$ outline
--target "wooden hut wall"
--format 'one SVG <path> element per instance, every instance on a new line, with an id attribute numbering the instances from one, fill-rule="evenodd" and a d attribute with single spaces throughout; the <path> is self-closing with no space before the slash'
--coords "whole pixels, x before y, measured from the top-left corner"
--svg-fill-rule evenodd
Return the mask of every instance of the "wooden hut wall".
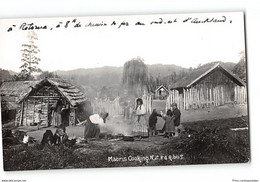
<path id="1" fill-rule="evenodd" d="M 23 102 L 19 104 L 16 110 L 16 118 L 15 125 L 17 126 L 18 125 L 22 125 L 23 113 Z"/>
<path id="2" fill-rule="evenodd" d="M 173 90 L 167 99 L 166 105 L 166 109 L 170 108 L 170 104 L 174 102 L 178 104 L 179 108 L 187 110 L 192 108 L 195 109 L 199 108 L 203 108 L 222 105 L 236 101 L 236 103 L 246 103 L 246 91 L 245 87 L 238 86 L 224 74 L 220 70 L 215 70 L 209 75 L 200 81 L 195 85 L 188 89 L 183 89 L 182 93 L 178 90 Z"/>
<path id="3" fill-rule="evenodd" d="M 65 98 L 61 96 L 61 94 L 53 87 L 55 86 L 45 85 L 40 88 L 36 91 L 31 93 L 29 96 L 22 101 L 23 107 L 23 121 L 19 123 L 22 125 L 29 125 L 35 121 L 39 108 L 42 112 L 42 117 L 43 123 L 47 125 L 48 121 L 50 120 L 50 116 L 51 106 L 55 103 L 56 103 L 58 99 L 62 98 L 64 103 L 66 103 L 66 102 Z"/>
<path id="4" fill-rule="evenodd" d="M 215 70 L 214 72 L 199 82 L 194 86 L 191 88 L 195 89 L 195 92 L 198 92 L 196 98 L 198 105 L 210 106 L 210 104 L 215 105 L 222 105 L 226 103 L 230 103 L 230 102 L 234 101 L 234 88 L 236 84 L 220 71 L 219 70 Z"/>

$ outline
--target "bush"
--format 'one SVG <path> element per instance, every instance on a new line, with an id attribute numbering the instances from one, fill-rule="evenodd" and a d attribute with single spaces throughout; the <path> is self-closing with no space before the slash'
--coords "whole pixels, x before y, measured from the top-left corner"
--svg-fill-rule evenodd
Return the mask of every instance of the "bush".
<path id="1" fill-rule="evenodd" d="M 181 136 L 181 140 L 177 142 L 172 141 L 169 145 L 163 148 L 173 149 L 177 150 L 179 154 L 184 154 L 187 164 L 205 164 L 228 163 L 243 163 L 249 161 L 250 153 L 249 140 L 248 135 L 248 131 L 238 131 L 224 130 L 204 128 L 200 131 L 192 130 L 192 133 L 188 133 L 189 131 Z"/>

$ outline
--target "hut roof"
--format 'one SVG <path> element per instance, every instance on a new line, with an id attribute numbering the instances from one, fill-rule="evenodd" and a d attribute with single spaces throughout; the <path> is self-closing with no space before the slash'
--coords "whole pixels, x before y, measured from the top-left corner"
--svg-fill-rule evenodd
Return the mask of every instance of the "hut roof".
<path id="1" fill-rule="evenodd" d="M 169 86 L 170 89 L 186 88 L 190 88 L 190 87 L 195 85 L 213 72 L 213 71 L 218 70 L 219 70 L 224 74 L 230 79 L 238 85 L 243 86 L 245 86 L 245 83 L 238 77 L 228 69 L 219 63 L 218 63 L 213 66 L 209 64 L 210 65 L 205 65 L 194 70 L 189 73 L 190 74 L 186 76 L 179 80 L 175 83 Z"/>
<path id="2" fill-rule="evenodd" d="M 156 92 L 160 90 L 162 88 L 167 92 L 169 92 L 167 88 L 163 85 L 158 86 L 160 87 L 156 87 L 158 88 L 154 91 Z"/>
<path id="3" fill-rule="evenodd" d="M 84 93 L 83 93 L 76 87 L 67 81 L 62 79 L 42 79 L 44 80 L 32 81 L 15 81 L 3 82 L 0 88 L 0 90 L 1 98 L 2 102 L 13 102 L 18 103 L 20 102 L 30 94 L 33 90 L 37 89 L 47 83 L 49 83 L 55 87 L 61 95 L 65 97 L 69 103 L 73 106 L 75 106 L 87 100 L 87 99 Z"/>
<path id="4" fill-rule="evenodd" d="M 32 91 L 32 89 L 37 83 L 37 81 L 6 81 L 8 82 L 3 82 L 0 88 L 1 100 L 1 106 L 2 110 L 13 110 L 17 108 L 17 101 L 22 97 L 31 91 Z"/>

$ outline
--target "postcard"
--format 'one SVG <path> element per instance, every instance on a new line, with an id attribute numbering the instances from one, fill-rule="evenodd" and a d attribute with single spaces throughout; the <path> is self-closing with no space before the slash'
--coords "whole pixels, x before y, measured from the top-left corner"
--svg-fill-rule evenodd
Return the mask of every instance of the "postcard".
<path id="1" fill-rule="evenodd" d="M 244 12 L 220 12 L 217 13 L 167 14 L 73 17 L 31 18 L 0 19 L 0 77 L 2 142 L 4 171 L 120 167 L 239 163 L 248 163 L 250 159 L 250 150 L 248 108 L 247 69 Z"/>

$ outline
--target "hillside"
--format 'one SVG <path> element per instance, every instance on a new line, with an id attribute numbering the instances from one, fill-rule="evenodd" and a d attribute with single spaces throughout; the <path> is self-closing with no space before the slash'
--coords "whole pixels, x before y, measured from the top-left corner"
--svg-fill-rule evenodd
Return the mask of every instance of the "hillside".
<path id="1" fill-rule="evenodd" d="M 98 91 L 102 89 L 108 92 L 115 92 L 115 89 L 119 91 L 121 87 L 122 75 L 123 71 L 123 67 L 118 67 L 104 66 L 106 67 L 92 68 L 87 69 L 83 68 L 73 70 L 65 71 L 58 70 L 55 73 L 63 78 L 72 80 L 76 85 L 84 87 L 88 92 L 92 96 L 96 95 Z M 152 65 L 147 65 L 148 69 L 149 76 L 152 76 L 156 85 L 161 84 L 165 84 L 166 86 L 170 84 L 175 82 L 186 75 L 190 71 L 192 71 L 192 68 L 187 69 L 173 64 L 169 65 L 157 64 Z M 235 63 L 225 63 L 219 62 L 227 68 L 236 72 L 242 72 L 239 68 L 243 67 L 241 62 L 236 65 Z M 1 69 L 0 70 L 1 81 L 12 80 L 12 74 L 15 74 L 15 72 Z M 213 65 L 218 62 L 211 62 L 213 63 L 208 63 L 199 66 L 209 65 Z"/>
<path id="2" fill-rule="evenodd" d="M 12 75 L 8 72 L 10 71 L 6 70 L 0 68 L 0 83 L 2 83 L 4 81 L 12 80 Z"/>
<path id="3" fill-rule="evenodd" d="M 63 71 L 59 70 L 55 72 L 60 76 L 64 78 L 73 80 L 74 81 L 79 85 L 83 85 L 84 86 L 97 88 L 99 89 L 105 86 L 106 87 L 119 87 L 121 83 L 123 70 L 123 67 L 116 67 L 104 66 L 106 67 L 84 69 L 84 68 L 66 71 Z M 172 80 L 173 81 L 182 77 L 190 71 L 193 69 L 191 68 L 187 69 L 173 64 L 169 65 L 158 64 L 154 64 L 152 65 L 147 65 L 149 74 L 150 77 L 150 75 L 154 78 L 158 78 L 162 83 L 166 83 Z M 234 70 L 233 69 L 236 64 L 235 63 L 231 63 L 229 62 L 225 63 L 219 62 L 222 64 L 227 68 L 230 70 Z M 214 62 L 210 63 L 206 63 L 212 65 L 213 65 L 217 63 L 218 62 Z M 175 79 L 169 79 L 173 76 L 174 74 Z"/>
<path id="4" fill-rule="evenodd" d="M 123 73 L 123 68 L 121 67 L 110 67 L 106 66 L 106 67 L 95 68 L 83 69 L 84 68 L 67 71 L 56 71 L 56 73 L 60 76 L 64 78 L 73 80 L 74 81 L 78 84 L 88 86 L 92 86 L 96 88 L 100 88 L 104 86 L 116 86 L 120 85 L 121 81 L 122 71 Z"/>
<path id="5" fill-rule="evenodd" d="M 156 77 L 160 75 L 161 79 L 163 77 L 165 77 L 174 73 L 174 72 L 178 75 L 182 73 L 180 72 L 186 72 L 189 70 L 180 66 L 177 66 L 173 64 L 169 65 L 158 64 L 154 64 L 152 65 L 147 65 L 148 67 L 149 73 L 154 77 Z"/>
<path id="6" fill-rule="evenodd" d="M 121 84 L 123 69 L 123 67 L 111 67 L 108 66 L 104 67 L 97 68 L 83 69 L 79 69 L 67 71 L 56 71 L 57 74 L 62 77 L 69 79 L 71 79 L 79 84 L 84 85 L 89 85 L 100 88 L 104 86 L 118 86 Z M 152 75 L 154 78 L 160 76 L 160 78 L 166 77 L 167 76 L 175 72 L 177 75 L 184 71 L 186 73 L 188 69 L 183 68 L 179 66 L 173 65 L 168 65 L 156 64 L 154 65 L 147 65 L 149 71 L 149 75 Z"/>

